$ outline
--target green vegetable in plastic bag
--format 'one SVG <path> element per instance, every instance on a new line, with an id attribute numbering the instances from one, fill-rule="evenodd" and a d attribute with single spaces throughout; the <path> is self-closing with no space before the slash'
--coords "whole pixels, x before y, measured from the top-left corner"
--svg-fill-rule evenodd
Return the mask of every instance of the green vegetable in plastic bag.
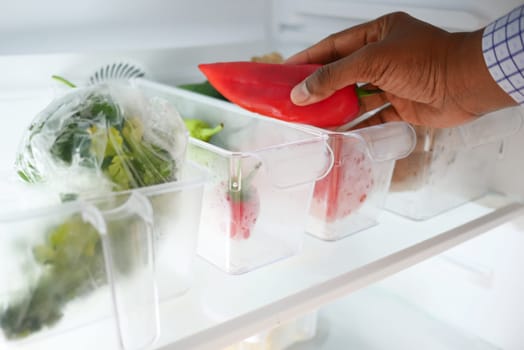
<path id="1" fill-rule="evenodd" d="M 163 183 L 176 179 L 176 172 L 184 157 L 187 143 L 187 131 L 176 109 L 163 99 L 157 98 L 146 98 L 138 89 L 127 84 L 113 83 L 75 89 L 52 103 L 37 116 L 23 139 L 16 163 L 17 172 L 23 180 L 33 183 L 45 183 L 63 194 L 74 194 L 91 196 L 109 191 L 120 191 Z"/>

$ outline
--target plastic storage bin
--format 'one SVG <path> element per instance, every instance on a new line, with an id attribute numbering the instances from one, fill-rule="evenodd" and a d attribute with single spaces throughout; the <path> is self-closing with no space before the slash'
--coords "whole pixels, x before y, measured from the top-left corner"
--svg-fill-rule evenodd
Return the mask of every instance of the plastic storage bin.
<path id="1" fill-rule="evenodd" d="M 415 133 L 409 124 L 402 122 L 395 122 L 346 132 L 334 132 L 322 130 L 329 138 L 329 142 L 334 156 L 334 164 L 328 175 L 316 182 L 307 225 L 307 232 L 323 240 L 336 240 L 370 227 L 376 224 L 390 186 L 390 182 L 395 160 L 407 156 L 415 146 Z"/>
<path id="2" fill-rule="evenodd" d="M 124 197 L 113 196 L 98 200 L 99 210 L 93 206 L 78 202 L 21 210 L 22 206 L 12 204 L 30 204 L 27 197 L 7 201 L 3 197 L 0 221 L 0 312 L 0 348 L 5 349 L 39 349 L 50 347 L 46 342 L 54 335 L 77 331 L 98 321 L 112 318 L 117 326 L 103 341 L 114 348 L 141 349 L 152 345 L 158 336 L 158 299 L 155 281 L 151 208 L 147 199 L 137 192 Z M 79 332 L 90 337 L 95 334 Z M 81 342 L 83 337 L 79 336 L 74 339 Z"/>
<path id="3" fill-rule="evenodd" d="M 188 153 L 189 159 L 205 166 L 212 172 L 213 180 L 205 187 L 199 234 L 198 251 L 199 255 L 226 272 L 234 274 L 243 273 L 297 253 L 301 247 L 314 182 L 325 174 L 332 166 L 332 158 L 325 135 L 273 119 L 260 116 L 243 110 L 232 104 L 183 90 L 146 81 L 140 80 L 135 82 L 148 93 L 163 97 L 172 103 L 184 118 L 198 118 L 214 124 L 223 123 L 225 128 L 211 140 L 213 144 L 190 138 Z"/>
<path id="4" fill-rule="evenodd" d="M 234 344 L 224 349 L 225 350 L 283 350 L 295 344 L 313 339 L 315 337 L 317 330 L 318 311 L 314 311 L 306 315 L 281 325 L 248 338 L 236 344 Z"/>
<path id="5" fill-rule="evenodd" d="M 516 133 L 521 127 L 522 117 L 520 110 L 512 108 L 487 115 L 467 124 L 454 128 L 438 129 L 426 127 L 415 127 L 417 142 L 415 150 L 407 157 L 396 162 L 390 192 L 386 200 L 386 208 L 393 212 L 415 220 L 425 220 L 474 199 L 481 197 L 489 191 L 489 184 L 498 160 L 504 155 L 504 138 Z"/>
<path id="6" fill-rule="evenodd" d="M 192 263 L 196 255 L 196 249 L 202 197 L 204 183 L 209 180 L 209 172 L 203 168 L 190 162 L 184 162 L 186 166 L 181 168 L 176 180 L 168 183 L 137 189 L 149 199 L 153 208 L 154 226 L 157 241 L 156 248 L 158 284 L 159 293 L 161 300 L 182 295 L 190 288 L 192 276 Z M 42 107 L 33 106 L 28 111 L 22 110 L 25 114 L 20 112 L 20 108 L 35 105 L 47 106 L 50 99 L 56 98 L 57 94 L 50 94 L 36 104 L 31 99 L 31 95 L 21 94 L 20 99 L 1 101 L 0 107 L 8 107 L 5 111 L 13 114 L 20 120 L 26 119 L 27 123 L 19 123 L 19 131 L 14 133 L 19 137 L 12 137 L 7 131 L 1 135 L 12 143 L 16 140 L 20 141 L 32 120 L 27 117 L 38 113 Z M 1 150 L 5 160 L 17 154 L 17 147 L 6 147 Z M 13 148 L 12 153 L 5 151 Z M 9 162 L 5 161 L 9 166 L 14 159 Z M 157 107 L 162 106 L 161 102 Z"/>

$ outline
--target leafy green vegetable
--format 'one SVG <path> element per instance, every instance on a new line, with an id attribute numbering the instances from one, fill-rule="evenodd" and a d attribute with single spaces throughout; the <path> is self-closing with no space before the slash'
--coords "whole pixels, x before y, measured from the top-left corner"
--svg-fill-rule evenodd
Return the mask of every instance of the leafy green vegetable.
<path id="1" fill-rule="evenodd" d="M 77 121 L 70 119 L 66 124 L 63 130 L 57 137 L 50 149 L 50 153 L 70 166 L 74 155 L 78 155 L 83 159 L 88 158 L 90 154 L 91 138 L 88 131 L 89 127 L 88 123 Z"/>
<path id="2" fill-rule="evenodd" d="M 53 112 L 41 123 L 33 124 L 30 129 L 30 140 L 42 133 L 46 123 L 62 123 L 49 149 L 49 154 L 54 158 L 53 162 L 62 162 L 64 166 L 82 167 L 101 170 L 113 184 L 113 190 L 125 190 L 167 182 L 175 179 L 176 164 L 170 153 L 144 138 L 144 127 L 139 116 L 124 115 L 123 111 L 112 98 L 110 94 L 101 89 L 92 91 L 67 117 L 58 122 L 53 119 Z M 26 182 L 40 182 L 43 178 L 33 163 L 37 161 L 29 145 L 26 151 L 27 156 L 22 159 L 17 159 L 19 177 Z M 58 105 L 57 112 L 63 113 L 63 105 Z"/>
<path id="3" fill-rule="evenodd" d="M 75 215 L 60 225 L 56 227 L 48 234 L 44 243 L 33 248 L 33 256 L 36 262 L 42 266 L 43 271 L 29 293 L 16 302 L 8 306 L 6 310 L 0 314 L 0 323 L 5 335 L 9 339 L 21 338 L 41 329 L 45 326 L 51 326 L 62 318 L 62 309 L 67 302 L 92 290 L 95 286 L 105 283 L 105 277 L 101 241 L 99 234 L 93 226 L 83 221 L 79 215 Z"/>
<path id="4" fill-rule="evenodd" d="M 132 177 L 129 173 L 129 171 L 126 164 L 129 162 L 129 158 L 125 156 L 116 155 L 111 158 L 111 162 L 106 169 L 106 174 L 111 178 L 115 185 L 122 189 L 128 189 L 134 186 L 131 182 Z"/>
<path id="5" fill-rule="evenodd" d="M 96 96 L 96 95 L 92 97 L 92 103 L 91 108 L 89 112 L 88 117 L 93 116 L 97 116 L 95 117 L 101 116 L 104 120 L 109 122 L 110 124 L 115 126 L 119 125 L 122 121 L 122 117 L 117 108 L 114 104 L 110 101 L 105 100 L 102 96 Z"/>

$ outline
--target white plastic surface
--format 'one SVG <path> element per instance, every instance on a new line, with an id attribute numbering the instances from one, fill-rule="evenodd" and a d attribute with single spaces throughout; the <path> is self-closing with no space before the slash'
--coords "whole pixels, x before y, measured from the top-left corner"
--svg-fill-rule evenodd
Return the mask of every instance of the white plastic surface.
<path id="1" fill-rule="evenodd" d="M 524 321 L 524 303 L 521 297 L 524 292 L 524 282 L 520 277 L 523 273 L 523 260 L 521 249 L 524 239 L 522 232 L 524 220 L 520 217 L 486 233 L 447 252 L 406 270 L 379 283 L 380 287 L 394 294 L 403 301 L 419 308 L 431 317 L 484 340 L 494 345 L 497 349 L 512 350 L 521 350 L 524 346 L 524 339 L 521 326 Z"/>
<path id="2" fill-rule="evenodd" d="M 472 333 L 446 321 L 436 318 L 425 310 L 405 299 L 399 297 L 383 288 L 371 286 L 327 305 L 319 310 L 317 334 L 312 340 L 296 344 L 285 350 L 339 350 L 343 349 L 376 350 L 390 349 L 397 350 L 419 349 L 432 350 L 501 350 L 499 346 L 485 339 L 481 335 Z"/>

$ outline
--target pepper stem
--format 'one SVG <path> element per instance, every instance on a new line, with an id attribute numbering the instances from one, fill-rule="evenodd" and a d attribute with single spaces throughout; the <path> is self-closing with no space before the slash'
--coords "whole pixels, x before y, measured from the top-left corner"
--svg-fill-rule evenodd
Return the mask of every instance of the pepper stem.
<path id="1" fill-rule="evenodd" d="M 385 92 L 383 90 L 376 88 L 378 89 L 364 89 L 363 87 L 359 86 L 357 86 L 356 89 L 356 93 L 359 98 Z"/>

